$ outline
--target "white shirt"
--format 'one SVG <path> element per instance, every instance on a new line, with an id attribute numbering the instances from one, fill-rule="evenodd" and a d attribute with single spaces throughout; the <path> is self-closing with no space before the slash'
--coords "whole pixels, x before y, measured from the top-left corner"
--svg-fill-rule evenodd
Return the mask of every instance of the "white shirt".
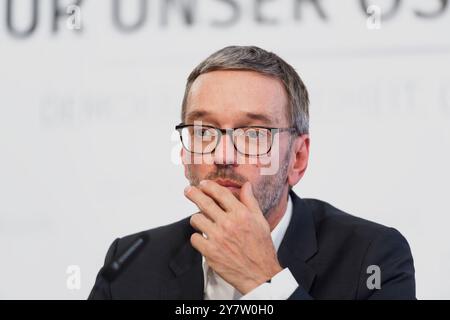
<path id="1" fill-rule="evenodd" d="M 237 290 L 223 279 L 209 267 L 204 257 L 202 257 L 202 263 L 204 275 L 204 300 L 234 300 L 238 299 L 245 300 L 285 300 L 299 287 L 297 282 L 288 268 L 282 270 L 272 278 L 270 283 L 264 283 L 252 290 L 244 296 Z M 286 211 L 282 218 L 271 233 L 272 241 L 277 252 L 283 239 L 292 216 L 292 200 L 288 195 L 288 199 Z"/>

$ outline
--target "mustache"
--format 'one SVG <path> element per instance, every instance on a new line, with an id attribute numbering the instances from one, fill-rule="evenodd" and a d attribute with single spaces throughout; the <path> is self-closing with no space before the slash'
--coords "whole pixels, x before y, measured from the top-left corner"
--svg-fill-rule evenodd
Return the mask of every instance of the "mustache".
<path id="1" fill-rule="evenodd" d="M 245 178 L 245 177 L 237 173 L 231 168 L 227 167 L 223 168 L 218 167 L 218 169 L 208 174 L 205 178 L 205 179 L 210 180 L 214 180 L 219 178 L 224 179 L 230 180 L 238 183 L 242 185 L 243 184 L 249 180 Z"/>

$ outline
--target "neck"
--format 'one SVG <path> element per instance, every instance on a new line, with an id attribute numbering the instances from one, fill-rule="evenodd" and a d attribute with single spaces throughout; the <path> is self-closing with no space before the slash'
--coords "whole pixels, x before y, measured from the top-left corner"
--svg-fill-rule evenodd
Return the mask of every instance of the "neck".
<path id="1" fill-rule="evenodd" d="M 285 187 L 280 198 L 278 205 L 270 210 L 268 215 L 267 216 L 267 220 L 269 224 L 271 232 L 274 228 L 275 228 L 283 217 L 286 211 L 287 205 L 288 196 L 288 192 L 289 188 Z"/>

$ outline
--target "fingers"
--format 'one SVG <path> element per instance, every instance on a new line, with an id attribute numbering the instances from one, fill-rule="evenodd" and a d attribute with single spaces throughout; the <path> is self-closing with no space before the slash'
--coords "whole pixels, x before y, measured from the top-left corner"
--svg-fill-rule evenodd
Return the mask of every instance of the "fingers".
<path id="1" fill-rule="evenodd" d="M 201 213 L 197 213 L 193 215 L 192 215 L 190 219 L 190 223 L 192 227 L 207 235 L 209 237 L 214 233 L 215 229 L 215 227 L 214 223 L 203 214 Z"/>
<path id="2" fill-rule="evenodd" d="M 231 211 L 241 204 L 239 201 L 228 188 L 224 187 L 213 181 L 206 180 L 202 180 L 199 185 L 199 188 L 205 193 L 211 197 L 226 211 Z"/>
<path id="3" fill-rule="evenodd" d="M 240 201 L 246 206 L 253 212 L 261 212 L 258 201 L 256 199 L 253 193 L 251 183 L 247 182 L 241 187 L 240 196 Z"/>
<path id="4" fill-rule="evenodd" d="M 207 254 L 208 245 L 208 240 L 204 238 L 201 234 L 197 233 L 193 233 L 190 239 L 192 246 L 204 256 L 208 255 Z"/>
<path id="5" fill-rule="evenodd" d="M 223 211 L 212 198 L 207 195 L 202 191 L 196 187 L 192 186 L 188 186 L 184 192 L 186 197 L 194 203 L 199 208 L 201 212 L 207 216 L 213 221 L 218 221 L 224 213 Z"/>

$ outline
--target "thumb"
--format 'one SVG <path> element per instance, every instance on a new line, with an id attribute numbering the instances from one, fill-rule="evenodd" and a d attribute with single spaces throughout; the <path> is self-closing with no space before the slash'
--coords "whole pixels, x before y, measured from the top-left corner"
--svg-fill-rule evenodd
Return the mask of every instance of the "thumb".
<path id="1" fill-rule="evenodd" d="M 255 197 L 253 193 L 251 184 L 250 182 L 246 182 L 241 188 L 240 193 L 240 201 L 245 205 L 251 210 L 254 211 L 259 212 L 261 211 L 259 205 L 259 204 Z"/>

